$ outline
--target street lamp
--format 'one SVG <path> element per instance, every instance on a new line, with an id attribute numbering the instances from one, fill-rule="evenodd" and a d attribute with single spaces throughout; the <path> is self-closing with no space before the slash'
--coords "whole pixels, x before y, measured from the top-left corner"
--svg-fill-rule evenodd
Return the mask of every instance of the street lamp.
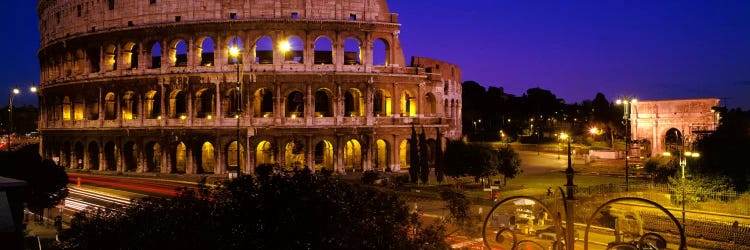
<path id="1" fill-rule="evenodd" d="M 571 136 L 566 133 L 560 133 L 560 139 L 567 140 L 567 167 L 565 173 L 567 182 L 565 186 L 567 194 L 565 198 L 568 201 L 565 203 L 566 209 L 566 226 L 567 230 L 565 231 L 566 235 L 565 237 L 566 241 L 566 249 L 574 249 L 575 240 L 574 240 L 574 220 L 575 208 L 573 204 L 575 200 L 575 191 L 576 187 L 573 182 L 574 176 L 574 170 L 572 165 L 571 150 Z"/>
<path id="2" fill-rule="evenodd" d="M 629 162 L 630 140 L 631 128 L 630 124 L 631 114 L 631 104 L 637 103 L 637 99 L 633 96 L 625 96 L 620 98 L 615 101 L 618 105 L 622 104 L 624 108 L 623 117 L 625 124 L 626 128 L 625 137 L 625 173 L 626 187 L 626 191 L 629 191 L 629 169 L 628 160 Z"/>
<path id="3" fill-rule="evenodd" d="M 241 163 L 240 140 L 241 136 L 240 129 L 240 123 L 242 116 L 242 87 L 241 74 L 240 69 L 241 61 L 240 57 L 241 53 L 240 49 L 237 46 L 236 42 L 229 50 L 230 57 L 233 59 L 236 66 L 237 78 L 236 87 L 237 95 L 236 93 L 237 99 L 236 116 L 237 122 L 236 135 L 237 139 L 236 146 L 236 155 L 237 171 L 239 172 L 241 168 Z M 233 170 L 230 170 L 230 175 L 233 175 Z"/>
<path id="4" fill-rule="evenodd" d="M 15 87 L 14 87 L 9 94 L 9 104 L 8 108 L 9 114 L 8 138 L 7 141 L 6 150 L 9 151 L 11 150 L 11 140 L 13 132 L 13 104 L 14 96 L 20 94 L 21 92 L 19 88 Z M 37 93 L 37 89 L 35 86 L 31 86 L 29 90 L 33 93 Z"/>
<path id="5" fill-rule="evenodd" d="M 283 57 L 282 62 L 285 62 L 286 60 L 286 58 L 287 52 L 291 50 L 291 45 L 288 40 L 287 40 L 280 42 L 279 47 L 280 49 L 283 53 Z"/>

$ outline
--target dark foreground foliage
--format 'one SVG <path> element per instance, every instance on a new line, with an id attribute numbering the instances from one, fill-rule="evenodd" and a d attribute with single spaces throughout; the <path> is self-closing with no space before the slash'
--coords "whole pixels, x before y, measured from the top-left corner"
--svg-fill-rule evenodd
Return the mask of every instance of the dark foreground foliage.
<path id="1" fill-rule="evenodd" d="M 67 185 L 68 183 L 68 177 L 64 169 L 50 160 L 42 159 L 38 152 L 39 148 L 38 144 L 31 144 L 12 152 L 0 152 L 0 176 L 26 181 L 27 185 L 25 189 L 24 202 L 27 208 L 40 214 L 42 209 L 54 207 L 67 197 L 68 193 Z"/>
<path id="2" fill-rule="evenodd" d="M 130 207 L 116 210 L 93 211 L 87 215 L 78 213 L 72 222 L 71 228 L 62 234 L 63 243 L 59 247 L 63 249 L 446 249 L 450 247 L 444 242 L 445 230 L 442 225 L 422 227 L 414 214 L 410 214 L 405 203 L 393 194 L 342 182 L 326 175 L 313 175 L 308 172 L 274 174 L 260 179 L 246 175 L 220 184 L 215 187 L 196 190 L 185 190 L 178 196 L 170 199 L 162 198 L 149 198 L 138 200 Z"/>

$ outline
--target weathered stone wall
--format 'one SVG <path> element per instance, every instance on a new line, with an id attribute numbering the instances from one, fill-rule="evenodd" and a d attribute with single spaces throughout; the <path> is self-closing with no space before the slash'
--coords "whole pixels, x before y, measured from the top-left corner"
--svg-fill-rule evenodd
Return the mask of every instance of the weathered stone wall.
<path id="1" fill-rule="evenodd" d="M 247 0 L 241 1 L 219 0 L 68 0 L 41 0 L 38 5 L 37 11 L 40 18 L 39 28 L 42 35 L 42 44 L 61 38 L 92 32 L 132 26 L 145 26 L 159 24 L 182 22 L 200 22 L 210 20 L 216 21 L 223 20 L 274 19 L 292 19 L 292 15 L 296 12 L 296 18 L 302 20 L 351 20 L 353 16 L 356 21 L 397 23 L 397 15 L 390 13 L 385 0 Z"/>

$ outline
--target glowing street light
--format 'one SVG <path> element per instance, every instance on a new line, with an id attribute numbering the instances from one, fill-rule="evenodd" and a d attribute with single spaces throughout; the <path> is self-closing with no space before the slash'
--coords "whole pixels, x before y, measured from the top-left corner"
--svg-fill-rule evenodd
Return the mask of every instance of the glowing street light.
<path id="1" fill-rule="evenodd" d="M 633 96 L 624 96 L 617 99 L 616 102 L 619 105 L 623 105 L 624 109 L 623 115 L 623 119 L 625 122 L 626 127 L 625 140 L 625 171 L 626 187 L 626 191 L 630 190 L 629 189 L 629 164 L 628 166 L 629 155 L 630 147 L 629 149 L 631 129 L 630 123 L 631 117 L 631 104 L 637 103 L 637 99 Z"/>
<path id="2" fill-rule="evenodd" d="M 237 76 L 236 89 L 237 103 L 236 112 L 235 116 L 237 120 L 236 127 L 236 155 L 237 171 L 239 172 L 241 169 L 241 159 L 240 144 L 241 132 L 240 125 L 242 110 L 242 96 L 243 88 L 241 78 L 241 66 L 242 61 L 240 60 L 241 50 L 237 46 L 237 42 L 229 49 L 229 53 L 230 57 L 234 60 L 236 67 Z M 231 169 L 230 171 L 230 178 L 234 177 Z"/>
<path id="3" fill-rule="evenodd" d="M 9 119 L 8 136 L 6 148 L 8 152 L 9 151 L 11 150 L 11 142 L 13 131 L 13 103 L 14 97 L 15 95 L 19 95 L 21 92 L 20 88 L 14 87 L 9 94 L 9 104 L 8 109 L 9 113 Z M 29 90 L 33 93 L 37 93 L 37 89 L 35 86 L 31 86 Z"/>
<path id="4" fill-rule="evenodd" d="M 284 40 L 286 41 L 281 41 L 279 44 L 279 48 L 283 53 L 283 61 L 286 61 L 286 58 L 287 52 L 291 50 L 291 45 L 288 40 Z"/>

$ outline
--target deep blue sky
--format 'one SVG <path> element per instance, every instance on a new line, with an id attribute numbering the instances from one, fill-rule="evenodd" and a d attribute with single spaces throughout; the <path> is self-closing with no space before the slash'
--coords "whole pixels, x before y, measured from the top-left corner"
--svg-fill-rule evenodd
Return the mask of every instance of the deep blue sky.
<path id="1" fill-rule="evenodd" d="M 407 60 L 412 55 L 427 56 L 458 64 L 463 70 L 463 80 L 474 80 L 483 85 L 504 87 L 507 93 L 518 95 L 533 87 L 548 89 L 568 103 L 591 99 L 600 91 L 611 100 L 620 95 L 636 95 L 640 100 L 705 97 L 720 97 L 728 107 L 750 108 L 750 1 L 742 0 L 700 1 L 680 0 L 646 1 L 605 1 L 601 0 L 583 1 L 509 1 L 487 0 L 453 1 L 443 0 L 389 0 L 391 12 L 399 13 L 402 29 L 400 37 Z M 8 89 L 16 85 L 24 88 L 39 81 L 37 51 L 39 38 L 34 0 L 12 1 L 1 0 L 0 5 L 0 24 L 5 38 L 0 41 L 0 48 L 4 48 L 0 73 L 0 88 Z M 37 103 L 32 95 L 25 94 L 14 99 L 19 103 Z M 0 90 L 0 103 L 7 103 L 7 92 Z"/>

